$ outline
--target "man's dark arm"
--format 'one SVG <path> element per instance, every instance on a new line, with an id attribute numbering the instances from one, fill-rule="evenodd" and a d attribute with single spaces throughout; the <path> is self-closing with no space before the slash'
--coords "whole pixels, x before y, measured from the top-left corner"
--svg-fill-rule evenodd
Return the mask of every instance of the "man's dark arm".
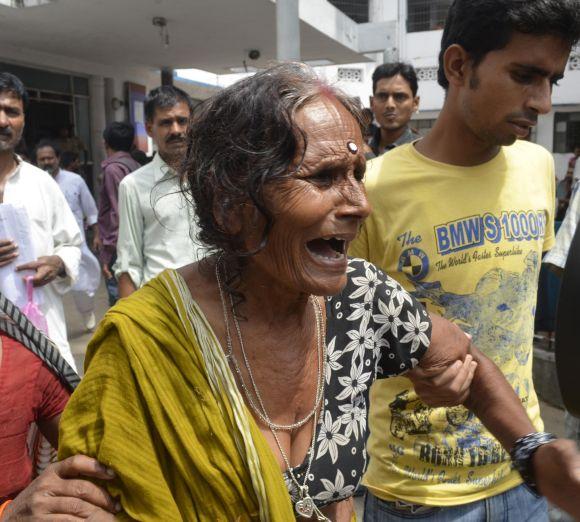
<path id="1" fill-rule="evenodd" d="M 478 364 L 472 382 L 463 404 L 473 412 L 508 451 L 512 449 L 518 439 L 536 431 L 518 397 L 505 377 L 493 362 L 472 345 L 470 339 L 456 326 L 442 318 L 431 313 L 433 327 L 430 347 L 420 361 L 419 373 L 409 375 L 415 386 L 417 393 L 437 388 L 444 368 L 449 368 L 456 360 L 464 360 L 469 353 Z M 555 504 L 576 517 L 580 517 L 580 455 L 571 441 L 559 439 L 539 447 L 531 458 L 534 476 L 539 491 Z"/>
<path id="2" fill-rule="evenodd" d="M 458 360 L 464 360 L 469 353 L 477 365 L 470 387 L 463 401 L 464 406 L 476 414 L 483 423 L 507 450 L 510 450 L 517 439 L 532 432 L 536 431 L 530 420 L 517 395 L 497 366 L 479 350 L 472 345 L 470 338 L 455 325 L 435 314 L 431 314 L 432 326 L 431 345 L 420 361 L 421 378 L 416 380 L 415 375 L 410 375 L 418 395 L 429 394 L 429 388 L 441 387 L 441 372 Z"/>

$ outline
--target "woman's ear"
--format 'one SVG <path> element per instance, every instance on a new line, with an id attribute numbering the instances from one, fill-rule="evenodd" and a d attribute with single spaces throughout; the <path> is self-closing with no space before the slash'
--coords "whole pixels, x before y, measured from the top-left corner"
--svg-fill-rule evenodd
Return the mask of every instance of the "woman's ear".
<path id="1" fill-rule="evenodd" d="M 213 210 L 214 218 L 220 230 L 231 236 L 239 235 L 243 228 L 243 219 L 241 209 L 241 205 L 233 205 L 231 201 L 228 197 L 215 197 L 213 204 Z"/>
<path id="2" fill-rule="evenodd" d="M 254 204 L 247 201 L 243 202 L 231 201 L 229 197 L 216 197 L 214 201 L 213 208 L 214 217 L 220 230 L 224 233 L 235 239 L 238 244 L 245 250 L 249 252 L 258 249 L 262 241 L 266 222 L 264 217 Z"/>

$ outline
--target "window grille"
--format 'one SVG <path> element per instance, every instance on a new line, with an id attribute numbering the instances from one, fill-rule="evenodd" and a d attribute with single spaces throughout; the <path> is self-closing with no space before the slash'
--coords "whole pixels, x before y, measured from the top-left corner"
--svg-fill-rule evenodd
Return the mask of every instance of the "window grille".
<path id="1" fill-rule="evenodd" d="M 438 67 L 424 67 L 420 68 L 416 68 L 417 79 L 420 81 L 437 81 Z"/>
<path id="2" fill-rule="evenodd" d="M 329 0 L 329 2 L 351 19 L 358 23 L 365 23 L 369 22 L 369 0 Z"/>
<path id="3" fill-rule="evenodd" d="M 448 10 L 453 0 L 407 0 L 407 32 L 416 32 L 443 29 Z"/>
<path id="4" fill-rule="evenodd" d="M 359 68 L 350 68 L 338 67 L 338 80 L 345 82 L 359 82 L 359 83 L 363 81 L 363 70 Z"/>

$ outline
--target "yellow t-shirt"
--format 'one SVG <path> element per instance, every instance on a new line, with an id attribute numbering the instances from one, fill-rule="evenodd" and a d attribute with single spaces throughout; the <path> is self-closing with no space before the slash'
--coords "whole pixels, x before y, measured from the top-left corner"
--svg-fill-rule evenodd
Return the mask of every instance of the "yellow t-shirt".
<path id="1" fill-rule="evenodd" d="M 374 210 L 348 254 L 367 259 L 396 279 L 431 310 L 454 322 L 471 335 L 476 346 L 496 363 L 519 395 L 536 429 L 543 429 L 537 397 L 532 383 L 532 344 L 537 285 L 542 253 L 552 247 L 555 192 L 553 159 L 546 150 L 529 142 L 520 141 L 509 147 L 503 147 L 493 160 L 475 167 L 457 167 L 430 160 L 418 152 L 413 144 L 401 146 L 368 163 L 366 188 Z M 371 388 L 370 410 L 369 467 L 364 482 L 373 494 L 385 500 L 401 499 L 413 503 L 441 506 L 460 505 L 496 495 L 521 483 L 521 477 L 511 469 L 508 455 L 474 415 L 463 407 L 429 408 L 419 400 L 410 381 L 405 376 L 377 381 Z"/>

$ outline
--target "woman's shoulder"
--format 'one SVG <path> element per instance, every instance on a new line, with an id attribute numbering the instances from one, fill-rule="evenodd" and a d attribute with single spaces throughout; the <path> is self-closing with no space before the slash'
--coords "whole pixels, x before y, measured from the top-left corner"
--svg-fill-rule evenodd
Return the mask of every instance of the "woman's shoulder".
<path id="1" fill-rule="evenodd" d="M 346 293 L 352 299 L 357 299 L 370 300 L 371 296 L 375 295 L 377 290 L 386 290 L 394 288 L 401 289 L 399 283 L 389 276 L 374 264 L 366 260 L 359 258 L 349 258 L 347 272 L 347 283 L 342 293 L 343 297 Z"/>
<path id="2" fill-rule="evenodd" d="M 153 314 L 156 316 L 162 316 L 171 311 L 175 306 L 175 286 L 181 278 L 177 270 L 173 269 L 166 269 L 149 281 L 130 295 L 130 296 L 120 299 L 114 306 L 110 308 L 105 316 L 114 317 L 121 315 L 129 319 L 139 319 L 145 314 Z"/>
<path id="3" fill-rule="evenodd" d="M 416 300 L 393 278 L 388 275 L 375 265 L 363 259 L 357 258 L 349 258 L 347 273 L 347 283 L 340 295 L 327 299 L 337 307 L 340 301 L 340 306 L 349 310 L 363 308 L 371 313 L 382 313 L 387 308 L 397 307 L 414 309 L 420 306 Z"/>

